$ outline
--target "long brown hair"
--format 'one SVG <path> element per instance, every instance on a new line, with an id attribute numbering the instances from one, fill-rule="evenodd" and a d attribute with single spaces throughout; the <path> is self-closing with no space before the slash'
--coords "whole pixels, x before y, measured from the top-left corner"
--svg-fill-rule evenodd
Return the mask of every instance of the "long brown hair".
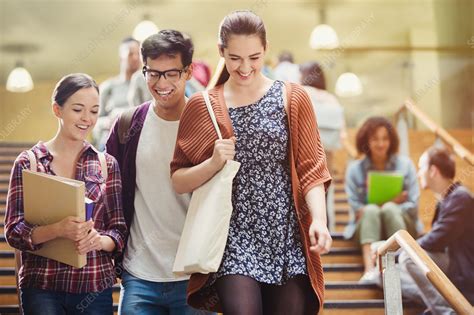
<path id="1" fill-rule="evenodd" d="M 231 35 L 257 35 L 260 39 L 265 50 L 267 44 L 265 27 L 262 19 L 250 10 L 237 10 L 224 17 L 219 27 L 218 42 L 219 49 L 223 50 L 227 45 Z M 229 73 L 224 65 L 216 85 L 220 85 L 226 82 L 229 77 Z"/>
<path id="2" fill-rule="evenodd" d="M 59 82 L 55 86 L 52 96 L 52 103 L 57 103 L 61 108 L 67 100 L 67 99 L 79 90 L 92 87 L 99 93 L 99 88 L 97 84 L 92 77 L 86 74 L 82 73 L 72 73 L 61 78 Z"/>

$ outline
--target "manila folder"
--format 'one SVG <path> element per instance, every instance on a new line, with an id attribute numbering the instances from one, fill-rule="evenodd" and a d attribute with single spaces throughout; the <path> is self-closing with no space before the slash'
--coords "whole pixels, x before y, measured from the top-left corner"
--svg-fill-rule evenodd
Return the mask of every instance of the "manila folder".
<path id="1" fill-rule="evenodd" d="M 85 207 L 84 203 L 85 193 L 85 186 L 83 182 L 67 178 L 27 170 L 23 170 L 22 174 L 23 178 L 24 218 L 29 224 L 44 225 L 55 223 L 69 216 L 75 216 L 85 220 Z M 86 255 L 80 255 L 77 253 L 74 241 L 63 238 L 58 238 L 53 240 L 43 243 L 41 248 L 35 251 L 31 251 L 33 254 L 49 258 L 78 268 L 81 268 L 86 265 Z"/>

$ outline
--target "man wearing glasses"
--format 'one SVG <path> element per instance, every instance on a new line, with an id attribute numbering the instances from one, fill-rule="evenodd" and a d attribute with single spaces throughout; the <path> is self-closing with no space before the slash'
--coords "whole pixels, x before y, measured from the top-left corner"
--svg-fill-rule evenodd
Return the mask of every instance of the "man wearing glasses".
<path id="1" fill-rule="evenodd" d="M 117 271 L 122 276 L 119 314 L 193 314 L 198 311 L 189 307 L 186 302 L 186 292 L 188 277 L 178 277 L 173 274 L 172 269 L 190 198 L 189 194 L 178 195 L 173 189 L 170 179 L 170 162 L 173 155 L 180 117 L 186 104 L 185 93 L 186 81 L 191 78 L 193 49 L 192 41 L 176 30 L 163 30 L 145 39 L 142 45 L 141 52 L 144 65 L 143 74 L 153 99 L 123 114 L 116 122 L 109 136 L 106 147 L 108 152 L 118 160 L 121 170 L 123 191 L 122 196 L 124 213 L 130 233 L 123 257 L 118 257 Z"/>

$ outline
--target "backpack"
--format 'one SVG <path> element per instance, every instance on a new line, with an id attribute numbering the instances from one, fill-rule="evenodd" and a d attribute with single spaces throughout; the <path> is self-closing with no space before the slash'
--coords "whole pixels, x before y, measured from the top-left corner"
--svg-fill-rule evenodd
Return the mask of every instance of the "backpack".
<path id="1" fill-rule="evenodd" d="M 120 116 L 118 120 L 118 134 L 119 142 L 121 145 L 125 144 L 128 140 L 128 136 L 133 116 L 138 108 L 139 107 L 134 107 L 123 112 Z"/>

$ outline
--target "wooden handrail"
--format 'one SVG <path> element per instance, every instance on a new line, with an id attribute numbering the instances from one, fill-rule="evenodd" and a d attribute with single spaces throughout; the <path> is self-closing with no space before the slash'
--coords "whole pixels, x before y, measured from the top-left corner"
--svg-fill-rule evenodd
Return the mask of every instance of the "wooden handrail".
<path id="1" fill-rule="evenodd" d="M 446 143 L 451 146 L 455 154 L 466 161 L 472 166 L 474 166 L 474 155 L 453 137 L 444 129 L 436 124 L 435 122 L 416 106 L 412 100 L 409 99 L 405 101 L 402 107 L 396 114 L 400 114 L 400 111 L 404 109 L 408 110 L 411 113 L 419 120 L 425 124 L 431 131 L 439 137 Z"/>
<path id="2" fill-rule="evenodd" d="M 418 267 L 419 267 L 429 280 L 458 314 L 465 315 L 473 315 L 474 309 L 466 299 L 426 253 L 406 230 L 399 230 L 386 241 L 383 245 L 378 248 L 377 253 L 379 258 L 380 266 L 382 266 L 381 257 L 390 251 L 396 251 L 401 247 L 409 256 Z"/>

